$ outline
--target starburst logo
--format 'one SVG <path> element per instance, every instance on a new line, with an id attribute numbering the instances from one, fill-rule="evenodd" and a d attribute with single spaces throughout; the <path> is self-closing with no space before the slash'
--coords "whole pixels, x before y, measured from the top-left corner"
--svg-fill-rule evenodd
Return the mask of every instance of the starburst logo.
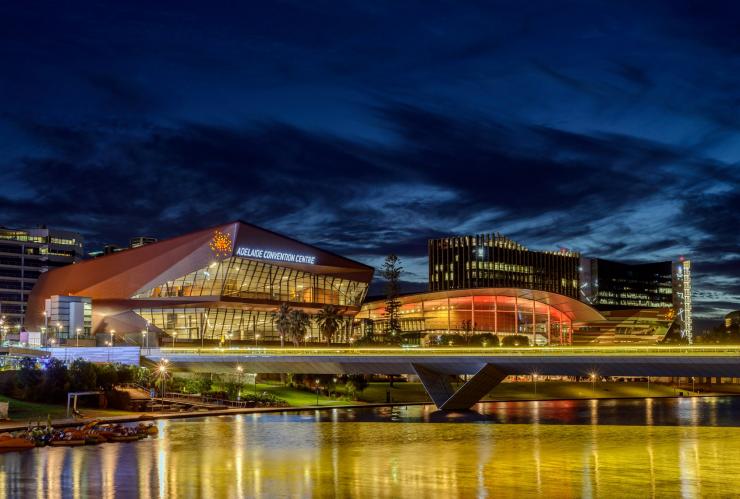
<path id="1" fill-rule="evenodd" d="M 219 230 L 215 230 L 212 238 L 210 244 L 211 249 L 217 257 L 227 256 L 231 254 L 232 250 L 232 240 L 230 235 Z"/>

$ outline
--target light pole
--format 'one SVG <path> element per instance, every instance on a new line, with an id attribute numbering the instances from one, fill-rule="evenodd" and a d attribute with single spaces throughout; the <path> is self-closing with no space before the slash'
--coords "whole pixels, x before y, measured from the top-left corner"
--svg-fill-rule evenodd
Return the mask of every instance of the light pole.
<path id="1" fill-rule="evenodd" d="M 320 380 L 318 379 L 316 379 L 316 405 L 319 406 L 319 394 Z"/>
<path id="2" fill-rule="evenodd" d="M 242 379 L 243 367 L 239 365 L 236 367 L 237 375 L 237 384 L 239 388 L 238 389 L 237 399 L 240 400 L 241 391 L 242 385 Z M 255 374 L 255 378 L 256 380 L 256 376 Z"/>
<path id="3" fill-rule="evenodd" d="M 141 347 L 144 348 L 145 346 L 145 342 L 147 338 L 147 332 L 144 330 L 142 330 L 141 333 L 142 339 L 141 343 Z"/>
<path id="4" fill-rule="evenodd" d="M 692 385 L 692 397 L 695 393 L 695 386 L 694 381 L 695 383 L 695 377 L 693 376 L 691 377 Z"/>
<path id="5" fill-rule="evenodd" d="M 174 332 L 172 334 L 172 347 L 174 350 L 175 346 L 175 341 L 177 334 L 178 333 Z"/>
<path id="6" fill-rule="evenodd" d="M 592 396 L 596 397 L 595 396 L 595 383 L 596 375 L 595 373 L 591 373 L 590 378 L 591 378 L 592 386 Z"/>
<path id="7" fill-rule="evenodd" d="M 108 363 L 110 363 L 111 355 L 111 350 L 110 345 L 111 347 L 111 343 L 110 341 L 106 341 L 105 344 L 108 348 Z M 51 341 L 53 345 L 54 340 L 52 339 Z"/>
<path id="8" fill-rule="evenodd" d="M 60 338 L 61 334 L 61 323 L 57 322 L 56 325 L 56 338 Z"/>
<path id="9" fill-rule="evenodd" d="M 534 392 L 536 396 L 537 394 L 537 380 L 538 376 L 535 372 L 534 374 L 533 372 L 532 377 L 534 384 Z"/>
<path id="10" fill-rule="evenodd" d="M 166 364 L 167 359 L 162 359 L 162 363 L 160 363 L 159 367 L 159 371 L 161 379 L 161 388 L 162 398 L 166 397 L 165 396 L 166 382 L 166 375 L 167 371 Z"/>
<path id="11" fill-rule="evenodd" d="M 115 331 L 114 329 L 111 329 L 110 334 L 110 339 L 111 347 L 112 347 L 114 343 L 114 339 Z"/>
<path id="12" fill-rule="evenodd" d="M 75 331 L 76 331 L 76 346 L 79 347 L 79 335 L 81 331 L 81 328 L 77 327 Z"/>
<path id="13" fill-rule="evenodd" d="M 648 386 L 648 398 L 650 395 L 650 376 L 648 376 L 647 378 L 648 382 L 647 380 Z"/>
<path id="14" fill-rule="evenodd" d="M 255 334 L 254 338 L 255 340 L 255 347 L 259 346 L 258 345 L 258 340 L 260 336 L 259 334 Z"/>

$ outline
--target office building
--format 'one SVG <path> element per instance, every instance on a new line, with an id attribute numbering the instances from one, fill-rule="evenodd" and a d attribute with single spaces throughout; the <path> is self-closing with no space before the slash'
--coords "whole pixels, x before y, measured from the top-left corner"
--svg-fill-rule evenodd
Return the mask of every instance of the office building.
<path id="1" fill-rule="evenodd" d="M 19 329 L 23 327 L 28 297 L 39 277 L 48 271 L 80 261 L 83 254 L 83 239 L 81 235 L 74 232 L 41 227 L 29 229 L 18 229 L 0 228 L 0 315 L 4 316 L 6 326 Z"/>
<path id="2" fill-rule="evenodd" d="M 600 310 L 614 310 L 656 308 L 663 308 L 668 309 L 673 307 L 673 286 L 672 261 L 632 264 L 616 262 L 598 258 L 584 258 L 580 262 L 580 279 L 581 299 Z"/>
<path id="3" fill-rule="evenodd" d="M 429 259 L 429 290 L 433 292 L 463 289 L 490 288 L 515 288 L 550 292 L 576 299 L 579 297 L 579 254 L 564 249 L 557 251 L 533 251 L 499 234 L 482 234 L 469 236 L 449 237 L 428 241 Z"/>

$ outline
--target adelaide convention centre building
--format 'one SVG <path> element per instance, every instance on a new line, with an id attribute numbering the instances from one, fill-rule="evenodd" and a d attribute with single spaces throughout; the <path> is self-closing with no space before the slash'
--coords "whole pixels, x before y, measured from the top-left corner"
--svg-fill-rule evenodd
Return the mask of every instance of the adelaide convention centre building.
<path id="1" fill-rule="evenodd" d="M 351 318 L 359 311 L 373 274 L 372 268 L 329 252 L 241 221 L 237 221 L 70 265 L 42 274 L 29 299 L 26 327 L 32 330 L 46 330 L 63 341 L 74 336 L 74 331 L 65 330 L 67 322 L 58 319 L 53 297 L 68 296 L 90 298 L 92 303 L 91 334 L 130 340 L 140 338 L 142 331 L 151 331 L 162 341 L 193 342 L 203 339 L 211 341 L 272 341 L 280 339 L 274 324 L 273 314 L 282 302 L 313 315 L 326 304 L 335 304 L 346 317 Z M 318 331 L 312 321 L 308 336 L 318 340 Z"/>

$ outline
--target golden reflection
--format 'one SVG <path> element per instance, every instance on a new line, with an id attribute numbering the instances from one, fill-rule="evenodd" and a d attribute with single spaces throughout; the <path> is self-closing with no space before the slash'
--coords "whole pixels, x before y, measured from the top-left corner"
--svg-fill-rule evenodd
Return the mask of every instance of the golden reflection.
<path id="1" fill-rule="evenodd" d="M 588 424 L 577 425 L 414 422 L 347 422 L 328 413 L 319 422 L 313 412 L 304 413 L 214 418 L 160 422 L 160 437 L 137 442 L 65 449 L 51 448 L 0 456 L 0 492 L 3 497 L 39 496 L 176 498 L 183 497 L 402 497 L 536 497 L 731 496 L 738 492 L 732 478 L 740 465 L 740 427 L 625 426 Z M 512 421 L 523 406 L 509 403 L 505 410 Z M 593 404 L 587 404 L 584 420 L 597 422 Z M 423 408 L 411 408 L 419 418 L 431 416 Z M 539 418 L 538 404 L 527 408 Z M 20 476 L 35 477 L 31 480 L 19 481 Z M 393 416 L 406 417 L 406 409 Z"/>

